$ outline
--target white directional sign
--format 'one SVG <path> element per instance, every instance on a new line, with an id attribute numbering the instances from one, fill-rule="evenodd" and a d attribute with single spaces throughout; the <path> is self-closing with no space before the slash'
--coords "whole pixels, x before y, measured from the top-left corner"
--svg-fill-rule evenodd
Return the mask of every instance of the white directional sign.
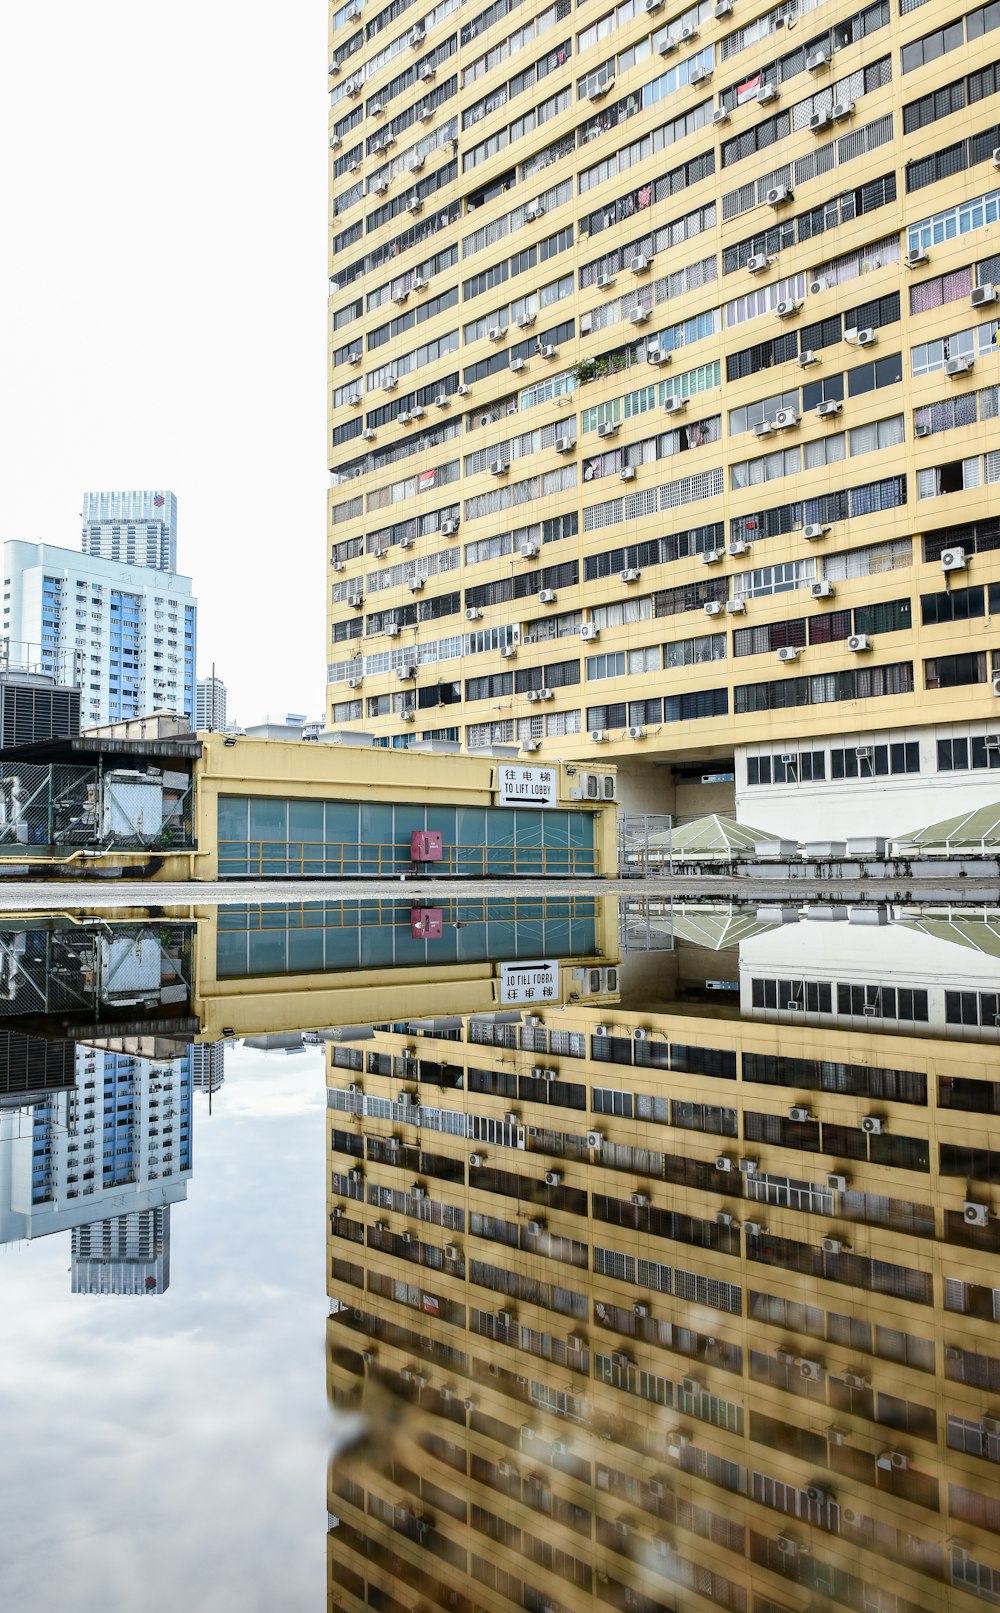
<path id="1" fill-rule="evenodd" d="M 502 963 L 501 968 L 499 1001 L 504 1004 L 541 1003 L 558 1001 L 559 975 L 559 965 L 556 959 L 514 963 Z"/>
<path id="2" fill-rule="evenodd" d="M 531 805 L 543 807 L 554 806 L 556 801 L 556 773 L 552 768 L 502 765 L 499 770 L 499 803 L 506 805 Z"/>

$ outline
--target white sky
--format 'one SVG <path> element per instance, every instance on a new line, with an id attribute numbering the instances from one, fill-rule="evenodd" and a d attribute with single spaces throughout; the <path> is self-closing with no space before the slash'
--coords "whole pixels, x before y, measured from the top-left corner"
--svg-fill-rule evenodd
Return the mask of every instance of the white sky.
<path id="1" fill-rule="evenodd" d="M 230 691 L 230 713 L 243 723 L 292 710 L 320 716 L 324 693 L 326 178 L 326 7 L 321 0 L 27 0 L 0 5 L 0 350 L 0 541 L 16 537 L 79 549 L 83 490 L 169 486 L 178 496 L 179 570 L 192 575 L 200 606 L 198 672 L 205 675 L 213 658 Z"/>

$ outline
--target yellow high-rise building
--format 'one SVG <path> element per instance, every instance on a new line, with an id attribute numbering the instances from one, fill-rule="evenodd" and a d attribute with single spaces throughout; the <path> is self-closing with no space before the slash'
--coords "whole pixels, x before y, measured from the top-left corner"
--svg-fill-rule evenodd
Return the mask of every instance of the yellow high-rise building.
<path id="1" fill-rule="evenodd" d="M 938 0 L 702 0 L 682 11 L 662 0 L 420 5 L 348 0 L 330 18 L 329 578 L 328 724 L 367 731 L 392 748 L 436 738 L 471 748 L 512 743 L 540 758 L 616 760 L 626 808 L 694 814 L 736 804 L 748 822 L 798 837 L 897 832 L 997 799 L 1000 719 L 1000 439 L 998 435 L 998 17 L 992 4 L 953 13 Z"/>

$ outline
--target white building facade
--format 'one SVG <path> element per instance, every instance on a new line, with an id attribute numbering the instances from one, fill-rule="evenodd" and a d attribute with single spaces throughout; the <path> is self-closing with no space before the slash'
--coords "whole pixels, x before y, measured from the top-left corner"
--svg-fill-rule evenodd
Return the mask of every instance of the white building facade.
<path id="1" fill-rule="evenodd" d="M 197 682 L 196 707 L 196 730 L 201 731 L 224 731 L 227 725 L 227 687 L 223 680 L 217 677 L 210 676 L 206 678 L 199 678 Z"/>
<path id="2" fill-rule="evenodd" d="M 75 552 L 50 545 L 12 540 L 4 545 L 3 638 L 14 655 L 30 647 L 32 661 L 80 689 L 82 728 L 172 709 L 194 719 L 197 634 L 197 605 L 190 578 L 170 571 Z"/>
<path id="3" fill-rule="evenodd" d="M 83 497 L 82 522 L 82 549 L 84 553 L 129 564 L 172 572 L 177 570 L 177 497 L 168 490 L 131 490 L 111 492 L 86 492 Z"/>

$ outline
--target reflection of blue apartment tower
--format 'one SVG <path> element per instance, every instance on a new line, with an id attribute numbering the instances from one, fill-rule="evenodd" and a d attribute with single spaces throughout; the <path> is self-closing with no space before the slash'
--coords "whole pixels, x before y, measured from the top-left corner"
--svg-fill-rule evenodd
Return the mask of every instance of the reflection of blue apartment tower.
<path id="1" fill-rule="evenodd" d="M 116 1293 L 160 1293 L 169 1281 L 169 1205 L 184 1199 L 192 1162 L 191 1126 L 192 1077 L 190 1052 L 167 1058 L 143 1057 L 80 1045 L 76 1051 L 76 1085 L 21 1109 L 0 1113 L 0 1241 L 29 1239 L 68 1229 L 73 1233 L 73 1292 Z"/>

